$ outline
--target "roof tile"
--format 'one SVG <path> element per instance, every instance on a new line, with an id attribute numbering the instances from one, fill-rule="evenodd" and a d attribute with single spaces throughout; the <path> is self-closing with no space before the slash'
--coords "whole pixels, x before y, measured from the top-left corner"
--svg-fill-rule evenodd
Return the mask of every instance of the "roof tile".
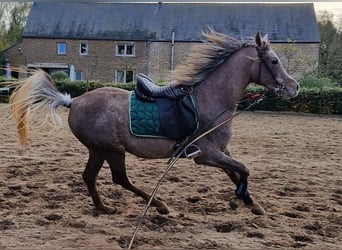
<path id="1" fill-rule="evenodd" d="M 271 42 L 286 42 L 288 38 L 296 42 L 320 42 L 318 27 L 313 5 L 312 3 L 290 4 L 257 4 L 213 3 L 84 3 L 39 2 L 33 4 L 23 35 L 25 37 L 56 38 L 126 40 L 170 41 L 174 30 L 176 41 L 202 41 L 201 31 L 205 31 L 209 27 L 238 39 L 246 40 L 255 35 L 258 31 L 264 34 L 268 34 Z"/>

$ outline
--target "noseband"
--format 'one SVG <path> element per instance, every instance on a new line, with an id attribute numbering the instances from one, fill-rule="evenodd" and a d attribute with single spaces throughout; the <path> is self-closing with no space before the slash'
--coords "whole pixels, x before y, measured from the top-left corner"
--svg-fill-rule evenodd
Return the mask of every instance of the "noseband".
<path id="1" fill-rule="evenodd" d="M 269 73 L 270 73 L 273 79 L 276 83 L 276 86 L 271 90 L 274 92 L 278 95 L 281 96 L 283 91 L 285 88 L 286 87 L 284 83 L 279 83 L 279 82 L 276 78 L 274 74 L 267 63 L 265 61 L 264 57 L 264 53 L 260 51 L 258 47 L 256 47 L 257 53 L 258 53 L 258 57 L 260 60 L 258 78 L 257 83 L 261 85 L 260 82 L 262 66 L 262 64 L 264 64 L 268 72 Z"/>

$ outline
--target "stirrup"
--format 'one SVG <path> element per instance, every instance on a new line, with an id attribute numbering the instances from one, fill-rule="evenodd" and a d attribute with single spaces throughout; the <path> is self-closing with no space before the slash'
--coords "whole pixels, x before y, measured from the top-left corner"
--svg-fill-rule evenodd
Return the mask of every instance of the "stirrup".
<path id="1" fill-rule="evenodd" d="M 183 152 L 186 158 L 188 159 L 192 159 L 200 155 L 201 154 L 201 150 L 198 146 L 194 144 L 191 144 L 185 147 Z"/>

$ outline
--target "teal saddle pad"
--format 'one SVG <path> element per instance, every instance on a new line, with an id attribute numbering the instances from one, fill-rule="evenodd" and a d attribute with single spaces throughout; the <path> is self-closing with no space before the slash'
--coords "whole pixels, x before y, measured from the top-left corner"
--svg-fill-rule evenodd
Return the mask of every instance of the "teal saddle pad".
<path id="1" fill-rule="evenodd" d="M 152 102 L 141 101 L 136 95 L 134 91 L 131 91 L 129 97 L 129 123 L 130 131 L 133 135 L 142 137 L 167 138 L 177 140 L 181 140 L 194 133 L 198 128 L 198 122 L 197 111 L 192 96 L 188 95 L 180 99 L 158 98 Z"/>

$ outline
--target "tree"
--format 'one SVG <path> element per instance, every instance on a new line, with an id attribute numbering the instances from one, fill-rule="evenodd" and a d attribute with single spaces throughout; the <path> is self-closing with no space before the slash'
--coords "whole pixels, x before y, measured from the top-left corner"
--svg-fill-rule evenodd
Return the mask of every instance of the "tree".
<path id="1" fill-rule="evenodd" d="M 291 74 L 304 73 L 307 67 L 311 68 L 313 63 L 316 63 L 314 62 L 310 62 L 309 58 L 310 57 L 305 54 L 297 47 L 292 39 L 288 38 L 287 39 L 287 44 L 285 45 L 280 45 L 277 49 L 277 51 L 281 53 L 280 54 L 284 67 L 288 73 Z M 302 66 L 306 64 L 306 66 Z"/>
<path id="2" fill-rule="evenodd" d="M 22 3 L 15 6 L 14 7 L 11 12 L 11 16 L 9 28 L 7 34 L 7 40 L 9 44 L 12 44 L 20 40 L 22 36 L 23 30 L 25 26 L 28 14 L 31 4 L 26 2 L 27 3 Z"/>
<path id="3" fill-rule="evenodd" d="M 0 5 L 1 12 L 0 13 L 0 50 L 2 50 L 21 40 L 22 33 L 26 23 L 27 17 L 32 3 L 26 2 L 22 3 L 14 2 L 1 2 Z"/>
<path id="4" fill-rule="evenodd" d="M 2 50 L 6 49 L 13 44 L 21 40 L 22 34 L 26 23 L 27 17 L 32 3 L 24 2 L 26 3 L 6 2 L 0 2 L 0 7 L 1 11 L 0 12 L 0 68 L 4 68 L 6 63 L 5 57 L 3 55 Z M 4 71 L 0 71 L 0 74 L 4 74 Z"/>
<path id="5" fill-rule="evenodd" d="M 8 12 L 8 3 L 4 2 L 0 2 L 0 10 L 1 8 L 0 15 L 0 51 L 5 48 L 6 48 L 7 44 L 6 43 L 6 35 L 7 31 L 6 24 L 5 20 L 9 20 L 8 19 L 6 16 L 6 15 Z"/>
<path id="6" fill-rule="evenodd" d="M 319 61 L 319 73 L 324 76 L 326 76 L 337 82 L 342 82 L 342 67 L 341 69 L 342 61 L 342 34 L 334 24 L 332 20 L 333 20 L 333 15 L 325 10 L 319 18 L 318 22 L 321 40 L 320 54 Z"/>

